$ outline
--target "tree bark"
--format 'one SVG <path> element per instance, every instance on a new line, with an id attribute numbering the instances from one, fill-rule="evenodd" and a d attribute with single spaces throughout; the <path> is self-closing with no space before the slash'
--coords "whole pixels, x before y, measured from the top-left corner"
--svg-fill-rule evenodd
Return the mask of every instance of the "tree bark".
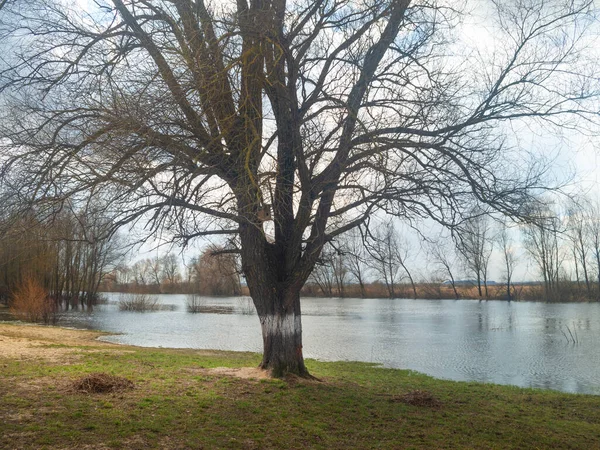
<path id="1" fill-rule="evenodd" d="M 304 364 L 302 348 L 302 334 L 300 300 L 300 290 L 306 279 L 301 274 L 290 272 L 286 269 L 284 252 L 277 251 L 276 246 L 267 242 L 260 227 L 241 223 L 240 234 L 242 245 L 242 265 L 250 293 L 257 311 L 261 324 L 263 340 L 263 357 L 260 367 L 269 371 L 273 376 L 280 377 L 288 373 L 303 376 L 310 376 Z"/>
<path id="2" fill-rule="evenodd" d="M 260 367 L 269 370 L 273 376 L 279 377 L 287 373 L 291 373 L 307 377 L 308 372 L 304 364 L 302 346 L 302 332 L 300 302 L 299 292 L 289 291 L 274 294 L 274 298 L 265 303 L 272 305 L 272 309 L 259 312 L 259 316 L 262 330 L 263 342 L 263 357 Z"/>

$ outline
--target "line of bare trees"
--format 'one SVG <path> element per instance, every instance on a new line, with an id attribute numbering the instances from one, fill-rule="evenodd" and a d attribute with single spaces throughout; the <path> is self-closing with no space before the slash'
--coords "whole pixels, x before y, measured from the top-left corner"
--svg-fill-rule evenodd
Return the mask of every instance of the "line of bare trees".
<path id="1" fill-rule="evenodd" d="M 34 284 L 46 293 L 48 299 L 53 302 L 55 307 L 64 309 L 83 308 L 91 308 L 96 302 L 100 285 L 104 275 L 116 265 L 123 256 L 123 251 L 118 237 L 107 238 L 106 232 L 113 225 L 95 210 L 77 210 L 69 209 L 61 212 L 50 221 L 44 220 L 32 212 L 26 215 L 21 214 L 17 215 L 7 214 L 0 222 L 0 296 L 6 304 L 22 286 Z"/>
<path id="2" fill-rule="evenodd" d="M 240 277 L 239 261 L 235 254 L 223 252 L 223 247 L 212 245 L 204 249 L 199 255 L 192 258 L 181 267 L 178 257 L 173 253 L 169 253 L 159 256 L 139 260 L 130 265 L 122 263 L 115 267 L 105 278 L 102 288 L 107 291 L 161 293 L 190 293 L 203 295 L 224 296 L 232 296 L 241 295 L 242 291 Z"/>
<path id="3" fill-rule="evenodd" d="M 547 300 L 552 301 L 567 300 L 571 297 L 590 300 L 600 300 L 600 207 L 598 203 L 585 198 L 580 198 L 562 207 L 558 205 L 537 211 L 538 219 L 524 229 L 523 244 L 534 263 L 543 281 L 544 295 Z"/>
<path id="4" fill-rule="evenodd" d="M 383 222 L 362 234 L 357 229 L 327 245 L 304 291 L 304 295 L 343 296 L 434 297 L 466 297 L 514 299 L 530 299 L 552 301 L 600 300 L 600 206 L 582 197 L 577 200 L 569 199 L 567 206 L 547 201 L 544 206 L 531 211 L 528 223 L 519 225 L 488 215 L 485 211 L 474 209 L 468 219 L 449 233 L 433 239 L 398 230 L 392 221 Z M 489 280 L 493 259 L 498 282 Z M 522 280 L 515 283 L 515 274 Z M 418 262 L 428 261 L 426 267 Z"/>

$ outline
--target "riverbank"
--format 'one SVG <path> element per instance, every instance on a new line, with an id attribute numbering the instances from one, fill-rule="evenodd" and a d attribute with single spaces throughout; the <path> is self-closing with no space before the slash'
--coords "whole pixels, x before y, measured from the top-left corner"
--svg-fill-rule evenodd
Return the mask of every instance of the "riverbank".
<path id="1" fill-rule="evenodd" d="M 385 285 L 379 282 L 365 284 L 362 288 L 356 284 L 346 284 L 342 288 L 332 285 L 322 286 L 312 283 L 307 283 L 301 290 L 301 297 L 324 298 L 355 298 L 390 299 L 443 300 L 447 299 L 482 300 L 509 300 L 506 285 L 494 283 L 482 288 L 481 296 L 477 285 L 464 283 L 458 284 L 453 288 L 451 284 L 437 282 L 423 283 L 416 283 L 413 291 L 413 285 L 401 283 L 394 286 L 393 292 Z M 600 286 L 596 283 L 590 283 L 590 290 L 587 290 L 585 284 L 572 281 L 564 281 L 554 291 L 547 293 L 542 282 L 520 282 L 511 284 L 510 301 L 531 301 L 553 303 L 573 303 L 596 302 L 600 301 Z M 185 286 L 171 286 L 167 289 L 163 289 L 158 285 L 102 285 L 100 293 L 106 293 L 135 292 L 158 295 L 163 294 L 189 294 L 189 288 Z M 248 286 L 241 286 L 241 296 L 249 296 Z"/>
<path id="2" fill-rule="evenodd" d="M 321 381 L 294 379 L 282 380 L 262 378 L 260 372 L 243 367 L 256 367 L 260 355 L 244 353 L 140 348 L 114 345 L 94 340 L 102 333 L 0 323 L 0 448 L 133 448 L 532 448 L 600 448 L 600 397 L 490 385 L 444 381 L 407 371 L 383 369 L 364 363 L 327 363 L 308 361 L 309 370 Z M 130 380 L 114 392 L 100 393 L 80 389 L 84 377 L 98 372 Z"/>

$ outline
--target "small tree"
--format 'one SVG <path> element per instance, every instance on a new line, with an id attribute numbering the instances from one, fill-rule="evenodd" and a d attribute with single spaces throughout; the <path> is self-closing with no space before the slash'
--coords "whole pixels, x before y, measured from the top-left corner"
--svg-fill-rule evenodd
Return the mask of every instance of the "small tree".
<path id="1" fill-rule="evenodd" d="M 590 239 L 592 231 L 589 214 L 589 208 L 582 204 L 573 203 L 568 207 L 567 212 L 568 221 L 567 224 L 567 234 L 572 246 L 573 260 L 576 272 L 576 278 L 579 285 L 580 279 L 579 273 L 582 273 L 586 289 L 587 297 L 592 299 L 592 291 L 589 273 L 590 269 L 590 264 L 589 259 L 593 249 L 592 239 Z"/>
<path id="2" fill-rule="evenodd" d="M 51 299 L 48 292 L 41 283 L 31 276 L 26 276 L 24 279 L 14 291 L 11 304 L 11 312 L 19 319 L 31 322 L 42 322 L 48 324 L 55 324 L 58 319 L 58 305 L 55 299 Z"/>
<path id="3" fill-rule="evenodd" d="M 333 297 L 335 278 L 335 269 L 334 264 L 335 252 L 333 248 L 329 247 L 324 249 L 321 253 L 321 257 L 317 262 L 313 270 L 309 279 L 315 284 L 316 284 L 324 297 Z"/>
<path id="4" fill-rule="evenodd" d="M 235 254 L 225 251 L 222 247 L 214 246 L 210 246 L 203 251 L 197 263 L 197 267 L 195 271 L 195 285 L 198 286 L 199 293 L 205 295 L 222 295 L 233 296 L 241 294 L 241 288 L 239 276 L 239 269 Z"/>
<path id="5" fill-rule="evenodd" d="M 482 285 L 484 286 L 485 298 L 489 297 L 487 282 L 488 269 L 489 263 L 493 248 L 493 238 L 491 234 L 491 229 L 488 216 L 478 207 L 471 209 L 471 214 L 457 230 L 454 235 L 457 250 L 462 257 L 463 263 L 469 274 L 476 279 L 479 297 L 483 297 Z"/>
<path id="6" fill-rule="evenodd" d="M 516 252 L 512 236 L 510 234 L 506 221 L 503 221 L 500 226 L 500 230 L 498 234 L 498 240 L 500 249 L 502 253 L 504 271 L 506 283 L 506 295 L 508 301 L 512 300 L 512 279 L 515 266 L 517 261 Z"/>
<path id="7" fill-rule="evenodd" d="M 359 285 L 361 298 L 366 296 L 365 284 L 369 269 L 366 263 L 367 255 L 361 233 L 357 227 L 343 236 L 339 241 L 340 248 L 344 258 L 346 268 L 349 273 Z"/>
<path id="8" fill-rule="evenodd" d="M 589 231 L 590 237 L 590 244 L 593 262 L 596 270 L 597 289 L 595 298 L 600 299 L 600 206 L 597 202 L 590 205 Z"/>
<path id="9" fill-rule="evenodd" d="M 395 298 L 397 293 L 397 284 L 406 278 L 410 281 L 414 297 L 417 296 L 415 283 L 406 263 L 410 250 L 410 246 L 405 242 L 401 242 L 392 221 L 388 221 L 379 225 L 370 235 L 370 237 L 366 242 L 366 249 L 373 262 L 372 267 L 374 272 L 378 274 L 385 284 L 390 298 Z"/>
<path id="10" fill-rule="evenodd" d="M 455 249 L 446 244 L 447 240 L 442 238 L 429 244 L 429 252 L 438 272 L 442 278 L 447 280 L 452 287 L 455 299 L 459 299 L 459 294 L 456 288 L 456 282 L 455 273 L 457 265 L 457 259 L 455 253 Z"/>
<path id="11" fill-rule="evenodd" d="M 564 257 L 561 247 L 560 233 L 562 232 L 562 225 L 560 219 L 549 209 L 545 208 L 537 210 L 532 213 L 532 222 L 523 228 L 524 239 L 523 240 L 524 246 L 537 265 L 544 282 L 544 289 L 547 300 L 557 300 L 559 295 L 560 273 Z"/>

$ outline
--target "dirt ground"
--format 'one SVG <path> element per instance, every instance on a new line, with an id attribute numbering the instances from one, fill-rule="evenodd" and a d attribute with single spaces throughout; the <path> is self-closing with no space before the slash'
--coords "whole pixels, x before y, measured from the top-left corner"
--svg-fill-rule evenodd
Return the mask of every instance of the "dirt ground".
<path id="1" fill-rule="evenodd" d="M 131 350 L 119 349 L 117 345 L 96 340 L 102 333 L 91 331 L 77 330 L 45 326 L 26 325 L 0 324 L 0 358 L 6 358 L 26 360 L 33 359 L 42 359 L 55 362 L 66 362 L 72 359 L 76 359 L 78 354 L 93 351 L 98 351 L 105 348 L 117 352 L 126 352 Z M 89 346 L 98 347 L 101 349 L 89 349 L 73 348 L 73 346 Z"/>
<path id="2" fill-rule="evenodd" d="M 56 327 L 18 324 L 0 324 L 0 358 L 18 359 L 23 360 L 42 359 L 49 362 L 67 364 L 78 359 L 83 353 L 102 351 L 114 353 L 126 353 L 136 351 L 124 348 L 118 344 L 114 344 L 97 340 L 103 333 L 95 331 L 68 329 Z M 247 379 L 263 379 L 270 378 L 270 373 L 257 367 L 231 368 L 219 367 L 211 369 L 197 369 L 203 373 Z M 79 348 L 82 346 L 89 346 L 95 348 Z M 213 352 L 208 351 L 203 353 L 209 354 Z"/>

